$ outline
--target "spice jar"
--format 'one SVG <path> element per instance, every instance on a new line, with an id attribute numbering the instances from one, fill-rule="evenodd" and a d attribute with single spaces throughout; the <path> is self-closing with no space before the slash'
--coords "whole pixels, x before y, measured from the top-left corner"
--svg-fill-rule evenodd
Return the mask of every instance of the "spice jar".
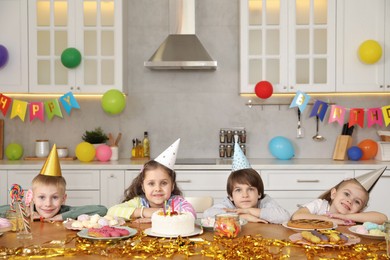
<path id="1" fill-rule="evenodd" d="M 226 141 L 226 134 L 225 130 L 221 129 L 220 131 L 219 140 L 220 138 L 220 143 L 225 143 Z"/>
<path id="2" fill-rule="evenodd" d="M 224 156 L 225 158 L 226 148 L 225 150 L 225 145 L 220 145 L 219 148 L 219 157 L 223 158 Z"/>
<path id="3" fill-rule="evenodd" d="M 241 130 L 239 137 L 240 135 L 240 142 L 242 143 L 246 143 L 246 131 L 245 130 Z"/>
<path id="4" fill-rule="evenodd" d="M 230 157 L 228 158 L 232 157 L 233 153 L 233 146 L 229 144 L 229 145 L 226 146 L 226 157 Z"/>
<path id="5" fill-rule="evenodd" d="M 231 130 L 227 130 L 226 135 L 227 143 L 232 143 L 233 141 L 233 132 Z"/>
<path id="6" fill-rule="evenodd" d="M 231 214 L 228 213 L 224 214 L 220 214 L 216 215 L 215 219 L 214 228 L 215 235 L 217 235 L 221 237 L 234 238 L 240 233 L 241 229 L 241 228 L 239 220 L 239 215 L 237 214 Z"/>

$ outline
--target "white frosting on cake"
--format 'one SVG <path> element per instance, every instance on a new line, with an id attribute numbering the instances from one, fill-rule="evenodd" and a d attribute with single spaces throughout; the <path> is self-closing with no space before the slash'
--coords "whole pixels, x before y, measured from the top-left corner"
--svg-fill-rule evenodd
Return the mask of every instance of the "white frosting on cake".
<path id="1" fill-rule="evenodd" d="M 151 230 L 153 233 L 170 236 L 170 235 L 175 236 L 190 234 L 194 232 L 195 228 L 195 218 L 191 213 L 187 212 L 182 212 L 177 215 L 164 215 L 163 211 L 157 211 L 153 213 L 151 220 L 152 224 Z"/>

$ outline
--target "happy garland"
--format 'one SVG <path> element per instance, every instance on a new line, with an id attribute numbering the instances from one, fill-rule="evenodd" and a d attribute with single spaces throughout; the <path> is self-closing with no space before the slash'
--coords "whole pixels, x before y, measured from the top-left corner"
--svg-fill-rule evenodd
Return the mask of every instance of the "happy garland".
<path id="1" fill-rule="evenodd" d="M 44 116 L 45 114 L 50 121 L 55 115 L 63 119 L 63 115 L 59 103 L 61 103 L 67 114 L 70 115 L 72 108 L 80 109 L 80 107 L 72 92 L 68 92 L 62 96 L 58 99 L 52 99 L 47 101 L 39 102 L 28 102 L 11 98 L 7 96 L 0 93 L 0 110 L 5 117 L 11 106 L 11 111 L 10 120 L 18 116 L 24 123 L 27 112 L 28 111 L 30 122 L 34 120 L 34 119 L 38 119 L 44 122 Z"/>

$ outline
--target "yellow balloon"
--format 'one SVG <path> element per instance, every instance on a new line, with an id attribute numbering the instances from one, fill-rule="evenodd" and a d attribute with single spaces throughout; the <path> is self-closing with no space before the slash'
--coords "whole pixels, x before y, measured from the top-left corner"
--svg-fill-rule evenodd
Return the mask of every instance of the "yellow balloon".
<path id="1" fill-rule="evenodd" d="M 359 57 L 362 62 L 368 64 L 373 64 L 375 63 L 381 58 L 382 54 L 382 48 L 380 44 L 377 41 L 373 40 L 368 40 L 364 42 L 359 46 L 358 53 Z"/>
<path id="2" fill-rule="evenodd" d="M 76 157 L 81 161 L 84 162 L 88 162 L 93 161 L 96 153 L 95 147 L 91 144 L 87 142 L 82 142 L 78 144 L 75 150 Z"/>

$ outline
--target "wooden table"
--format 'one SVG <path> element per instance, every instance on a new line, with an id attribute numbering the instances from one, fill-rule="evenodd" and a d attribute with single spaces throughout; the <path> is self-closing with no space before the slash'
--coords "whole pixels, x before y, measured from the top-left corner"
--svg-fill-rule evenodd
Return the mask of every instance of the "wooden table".
<path id="1" fill-rule="evenodd" d="M 27 247 L 33 244 L 38 245 L 46 244 L 51 241 L 65 241 L 70 238 L 75 237 L 78 231 L 69 230 L 65 228 L 61 222 L 53 223 L 48 223 L 34 222 L 32 225 L 33 239 L 31 240 L 21 241 L 16 238 L 16 232 L 7 232 L 0 236 L 0 253 L 2 247 L 8 248 Z M 243 226 L 242 231 L 238 236 L 242 238 L 248 235 L 252 235 L 261 234 L 262 237 L 266 239 L 276 239 L 289 241 L 289 236 L 297 232 L 286 228 L 281 225 L 254 223 L 249 223 Z M 214 235 L 212 231 L 205 231 L 201 234 L 192 238 L 201 238 L 208 241 L 213 241 Z M 95 255 L 83 255 L 81 256 L 72 256 L 70 259 L 108 259 L 106 257 Z M 150 224 L 143 224 L 127 223 L 127 225 L 140 231 L 150 227 Z M 372 243 L 377 244 L 385 241 L 365 238 L 361 238 L 361 244 L 370 244 Z M 301 249 L 292 253 L 297 259 L 305 256 L 303 246 Z M 66 248 L 75 248 L 75 238 L 72 241 L 65 245 Z M 338 230 L 344 233 L 350 233 L 347 227 L 339 227 Z M 55 259 L 69 259 L 68 257 L 58 257 Z M 184 257 L 179 256 L 175 258 L 180 259 Z"/>

